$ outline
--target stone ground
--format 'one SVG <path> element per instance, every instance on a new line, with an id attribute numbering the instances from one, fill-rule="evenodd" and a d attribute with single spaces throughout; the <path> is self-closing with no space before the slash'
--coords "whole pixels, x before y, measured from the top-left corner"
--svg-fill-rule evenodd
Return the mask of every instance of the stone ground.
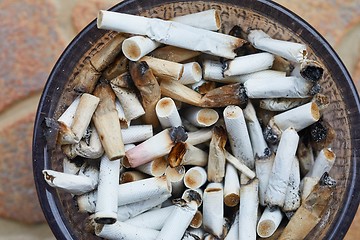
<path id="1" fill-rule="evenodd" d="M 29 240 L 54 238 L 45 221 L 38 203 L 32 177 L 31 146 L 33 123 L 37 105 L 43 87 L 50 71 L 61 53 L 74 36 L 88 23 L 96 16 L 98 9 L 106 9 L 119 1 L 112 0 L 25 0 L 21 1 L 5 0 L 0 0 L 0 36 L 2 40 L 0 46 L 0 152 L 2 156 L 0 160 L 0 182 L 5 184 L 0 184 L 0 240 L 5 239 L 9 240 L 16 239 Z M 358 89 L 360 88 L 360 0 L 301 0 L 275 0 L 279 3 L 292 10 L 306 20 L 325 37 L 336 50 L 348 68 Z M 360 232 L 360 211 L 346 236 L 345 240 L 356 239 Z"/>

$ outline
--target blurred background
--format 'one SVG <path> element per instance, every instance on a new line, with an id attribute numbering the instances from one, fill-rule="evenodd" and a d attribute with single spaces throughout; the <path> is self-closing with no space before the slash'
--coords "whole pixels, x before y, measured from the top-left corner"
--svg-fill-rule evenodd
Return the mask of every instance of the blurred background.
<path id="1" fill-rule="evenodd" d="M 80 30 L 95 18 L 99 9 L 106 9 L 122 1 L 110 0 L 26 0 L 19 1 L 9 0 L 0 0 L 0 103 L 0 239 L 13 240 L 17 239 L 26 240 L 44 239 L 49 240 L 54 238 L 44 218 L 38 202 L 33 180 L 31 148 L 33 124 L 37 106 L 43 87 L 49 74 L 57 59 L 67 45 Z M 275 0 L 279 3 L 288 8 L 303 18 L 322 34 L 338 53 L 350 72 L 357 87 L 360 91 L 360 0 Z M 357 239 L 360 234 L 360 210 L 345 238 L 349 240 Z"/>

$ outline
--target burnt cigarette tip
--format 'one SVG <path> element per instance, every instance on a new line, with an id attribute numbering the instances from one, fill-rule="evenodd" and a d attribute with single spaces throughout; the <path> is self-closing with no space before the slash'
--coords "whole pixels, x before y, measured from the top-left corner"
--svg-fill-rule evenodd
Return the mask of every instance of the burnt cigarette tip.
<path id="1" fill-rule="evenodd" d="M 170 136 L 171 140 L 175 143 L 180 142 L 185 142 L 187 140 L 188 136 L 187 132 L 186 132 L 184 127 L 182 126 L 177 126 L 179 127 L 174 127 L 170 129 Z"/>
<path id="2" fill-rule="evenodd" d="M 322 77 L 324 69 L 322 67 L 314 66 L 307 66 L 307 67 L 303 69 L 300 73 L 302 77 L 308 80 L 313 81 L 315 82 L 320 80 Z"/>
<path id="3" fill-rule="evenodd" d="M 95 222 L 99 224 L 113 224 L 117 221 L 116 218 L 109 218 L 104 217 L 100 218 L 95 218 Z"/>
<path id="4" fill-rule="evenodd" d="M 320 185 L 324 186 L 335 187 L 336 185 L 336 180 L 335 180 L 330 176 L 328 172 L 325 172 L 322 176 L 319 181 Z"/>
<path id="5" fill-rule="evenodd" d="M 272 128 L 268 126 L 268 127 L 265 128 L 263 133 L 264 137 L 265 141 L 271 144 L 276 144 L 279 140 L 279 136 L 271 129 Z"/>

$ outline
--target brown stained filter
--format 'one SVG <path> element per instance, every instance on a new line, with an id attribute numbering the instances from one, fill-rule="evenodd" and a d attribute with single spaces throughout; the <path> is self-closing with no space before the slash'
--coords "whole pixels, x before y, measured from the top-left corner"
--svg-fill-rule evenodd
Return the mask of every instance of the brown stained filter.
<path id="1" fill-rule="evenodd" d="M 177 142 L 173 147 L 168 155 L 168 161 L 170 166 L 174 168 L 180 165 L 185 154 L 187 150 L 186 149 L 186 144 L 183 142 Z"/>
<path id="2" fill-rule="evenodd" d="M 202 84 L 194 89 L 195 91 L 201 94 L 205 94 L 216 88 L 216 82 L 212 81 L 206 81 L 206 82 Z"/>
<path id="3" fill-rule="evenodd" d="M 168 165 L 168 164 L 165 158 L 162 157 L 154 159 L 154 162 L 152 166 L 152 171 L 155 176 L 159 176 L 164 174 L 165 170 Z"/>
<path id="4" fill-rule="evenodd" d="M 263 221 L 259 224 L 258 229 L 258 234 L 262 237 L 269 237 L 273 231 L 275 227 L 274 223 L 272 222 L 274 221 L 266 220 L 264 221 Z"/>
<path id="5" fill-rule="evenodd" d="M 226 206 L 233 207 L 238 205 L 240 201 L 240 196 L 238 194 L 232 193 L 227 195 L 224 198 L 224 202 Z"/>
<path id="6" fill-rule="evenodd" d="M 319 120 L 321 116 L 318 106 L 315 102 L 312 102 L 311 107 L 311 111 L 313 118 L 317 121 Z"/>
<path id="7" fill-rule="evenodd" d="M 190 227 L 195 228 L 200 228 L 202 224 L 202 220 L 203 218 L 202 213 L 198 210 L 195 214 L 191 222 L 190 223 Z"/>
<path id="8" fill-rule="evenodd" d="M 210 126 L 212 125 L 218 120 L 219 116 L 217 112 L 215 110 L 211 109 L 202 109 L 199 113 L 197 118 L 198 122 L 206 126 Z"/>
<path id="9" fill-rule="evenodd" d="M 325 157 L 329 160 L 333 161 L 335 159 L 335 155 L 331 150 L 327 149 L 325 149 L 324 152 Z"/>
<path id="10" fill-rule="evenodd" d="M 136 44 L 126 44 L 127 52 L 128 55 L 130 59 L 136 59 L 140 56 L 141 52 L 139 48 Z"/>
<path id="11" fill-rule="evenodd" d="M 218 192 L 223 190 L 220 188 L 208 188 L 204 190 L 206 191 L 204 192 L 209 192 L 207 193 L 214 192 Z"/>

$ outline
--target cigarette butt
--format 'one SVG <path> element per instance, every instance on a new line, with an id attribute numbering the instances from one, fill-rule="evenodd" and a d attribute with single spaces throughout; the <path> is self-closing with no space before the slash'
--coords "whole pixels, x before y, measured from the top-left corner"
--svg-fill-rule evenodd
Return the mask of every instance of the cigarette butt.
<path id="1" fill-rule="evenodd" d="M 186 165 L 205 166 L 208 162 L 208 152 L 204 151 L 199 148 L 195 147 L 188 143 L 184 142 L 177 142 L 173 147 L 168 155 L 167 160 L 168 161 L 170 166 L 172 167 L 176 167 L 180 165 Z"/>
<path id="2" fill-rule="evenodd" d="M 251 30 L 248 36 L 248 40 L 253 44 L 255 48 L 268 52 L 269 52 L 282 57 L 290 61 L 295 62 L 300 62 L 306 59 L 307 53 L 306 46 L 303 44 L 281 40 L 273 39 L 268 35 L 261 30 Z"/>
<path id="3" fill-rule="evenodd" d="M 159 48 L 149 54 L 151 56 L 157 58 L 174 62 L 183 62 L 192 58 L 196 57 L 201 54 L 201 52 L 189 50 L 188 49 L 180 48 L 172 46 L 165 46 L 160 48 Z"/>
<path id="4" fill-rule="evenodd" d="M 200 128 L 202 129 L 193 132 L 189 132 L 188 134 L 188 138 L 186 141 L 186 143 L 193 145 L 197 145 L 205 142 L 210 141 L 213 133 L 212 128 Z"/>
<path id="5" fill-rule="evenodd" d="M 320 179 L 320 178 L 325 172 L 329 172 L 332 167 L 334 164 L 336 157 L 335 153 L 329 148 L 325 148 L 323 149 L 322 149 L 316 158 L 314 163 L 312 167 L 306 176 L 311 177 L 316 177 Z"/>
<path id="6" fill-rule="evenodd" d="M 219 117 L 218 113 L 213 109 L 209 108 L 201 108 L 192 106 L 183 110 L 183 116 L 192 124 L 197 127 L 208 127 L 213 125 L 218 121 Z"/>
<path id="7" fill-rule="evenodd" d="M 218 10 L 212 9 L 208 9 L 210 10 L 207 10 L 191 14 L 189 14 L 172 18 L 170 20 L 178 22 L 195 27 L 210 30 L 215 31 L 219 30 L 221 26 L 221 22 L 220 13 Z"/>
<path id="8" fill-rule="evenodd" d="M 302 98 L 276 98 L 272 99 L 261 99 L 259 105 L 261 108 L 272 111 L 286 111 L 300 106 L 309 102 L 309 99 L 305 98 L 304 99 Z"/>
<path id="9" fill-rule="evenodd" d="M 183 125 L 178 111 L 174 101 L 170 98 L 166 97 L 163 98 L 162 98 L 157 102 L 155 110 L 156 110 L 156 114 L 163 129 L 171 127 L 175 127 Z"/>
<path id="10" fill-rule="evenodd" d="M 322 77 L 324 71 L 324 67 L 318 62 L 314 60 L 306 59 L 305 58 L 302 62 L 297 64 L 291 73 L 291 75 L 301 77 L 309 81 L 313 81 L 314 82 L 319 81 Z"/>
<path id="11" fill-rule="evenodd" d="M 322 119 L 321 120 L 316 122 L 309 127 L 310 137 L 311 140 L 310 143 L 314 151 L 320 151 L 324 148 L 328 148 L 336 137 L 336 133 L 333 127 L 326 121 Z"/>
<path id="12" fill-rule="evenodd" d="M 96 189 L 95 191 L 88 192 L 78 196 L 75 198 L 77 202 L 78 210 L 79 212 L 84 213 L 94 213 L 96 208 L 97 193 Z"/>
<path id="13" fill-rule="evenodd" d="M 228 163 L 226 165 L 226 169 L 224 183 L 224 202 L 226 206 L 233 207 L 239 204 L 240 198 L 240 184 L 239 177 L 237 171 L 237 170 L 232 164 Z"/>
<path id="14" fill-rule="evenodd" d="M 239 83 L 235 83 L 237 84 L 231 84 L 222 86 L 214 89 L 208 92 L 202 97 L 200 105 L 203 107 L 210 107 L 208 108 L 217 107 L 226 107 L 230 105 L 235 105 L 242 106 L 246 105 L 248 98 L 243 85 Z"/>
<path id="15" fill-rule="evenodd" d="M 265 203 L 271 206 L 277 206 L 282 207 L 284 206 L 286 190 L 289 182 L 289 175 L 290 177 L 292 163 L 294 159 L 296 151 L 298 145 L 299 137 L 294 128 L 289 128 L 284 131 L 280 140 L 279 145 L 272 169 L 272 172 L 270 176 L 268 185 L 265 196 Z"/>
<path id="16" fill-rule="evenodd" d="M 241 108 L 237 106 L 232 105 L 225 107 L 223 114 L 231 148 L 234 155 L 237 159 L 242 159 L 247 166 L 251 169 L 254 169 L 254 157 L 251 142 L 243 112 Z"/>
<path id="17" fill-rule="evenodd" d="M 226 130 L 222 127 L 215 126 L 214 129 L 209 148 L 209 154 L 207 171 L 208 179 L 211 182 L 222 182 L 223 179 L 225 175 L 225 147 L 227 139 Z"/>
<path id="18" fill-rule="evenodd" d="M 306 176 L 302 179 L 301 184 L 302 184 L 301 189 L 301 201 L 304 202 L 305 202 L 306 199 L 310 194 L 313 190 L 316 185 L 319 181 L 319 178 L 317 177 L 308 177 Z"/>
<path id="19" fill-rule="evenodd" d="M 300 188 L 300 182 L 301 180 L 300 175 L 300 171 L 299 160 L 295 157 L 292 164 L 291 168 L 291 172 L 289 177 L 289 181 L 285 196 L 285 202 L 282 211 L 286 213 L 289 212 L 294 212 L 299 208 L 301 203 Z"/>
<path id="20" fill-rule="evenodd" d="M 199 188 L 205 184 L 207 180 L 207 174 L 205 169 L 201 167 L 195 166 L 197 167 L 193 167 L 187 170 L 184 177 L 184 183 L 186 187 L 191 189 L 195 189 Z"/>
<path id="21" fill-rule="evenodd" d="M 181 196 L 182 193 L 185 187 L 184 184 L 185 168 L 184 166 L 180 166 L 172 168 L 173 167 L 168 166 L 165 171 L 165 175 L 170 182 L 171 182 L 172 188 L 172 196 Z"/>
<path id="22" fill-rule="evenodd" d="M 279 208 L 271 209 L 267 207 L 262 214 L 259 221 L 257 225 L 257 234 L 262 238 L 267 238 L 271 236 L 272 236 L 279 226 L 283 217 L 283 216 Z"/>
<path id="23" fill-rule="evenodd" d="M 82 96 L 77 96 L 73 101 L 66 109 L 58 119 L 57 121 L 60 122 L 64 123 L 65 125 L 69 127 L 72 125 L 77 108 L 80 102 L 80 97 Z"/>
<path id="24" fill-rule="evenodd" d="M 256 231 L 258 216 L 258 206 L 259 202 L 258 197 L 258 179 L 254 178 L 256 179 L 252 180 L 247 184 L 241 186 L 240 191 L 240 195 L 239 218 L 239 239 L 256 239 Z"/>
<path id="25" fill-rule="evenodd" d="M 80 71 L 75 77 L 71 86 L 74 91 L 78 93 L 91 93 L 93 92 L 98 81 L 101 75 L 101 72 L 97 71 L 93 66 L 90 61 L 85 61 L 84 65 L 81 69 Z"/>
<path id="26" fill-rule="evenodd" d="M 235 217 L 233 223 L 232 223 L 228 233 L 224 239 L 225 240 L 238 240 L 239 238 L 239 212 L 237 211 L 235 215 Z"/>
<path id="27" fill-rule="evenodd" d="M 128 38 L 123 42 L 122 46 L 122 50 L 124 54 L 129 60 L 134 61 L 138 61 L 138 60 L 146 55 L 160 46 L 160 43 L 154 41 L 149 38 L 142 36 L 135 36 Z"/>
<path id="28" fill-rule="evenodd" d="M 224 72 L 225 77 L 226 76 L 231 76 L 251 73 L 263 70 L 270 69 L 272 65 L 274 60 L 274 56 L 272 54 L 268 53 L 258 53 L 254 54 L 237 57 L 227 63 L 227 67 Z"/>
<path id="29" fill-rule="evenodd" d="M 170 215 L 173 211 L 175 207 L 173 204 L 172 206 L 170 206 L 158 209 L 152 209 L 133 218 L 131 218 L 125 221 L 125 223 L 140 227 L 148 228 L 160 231 L 164 225 L 166 220 Z"/>
<path id="30" fill-rule="evenodd" d="M 168 163 L 164 157 L 159 157 L 147 163 L 141 165 L 135 168 L 138 170 L 149 175 L 157 177 L 162 176 L 165 172 L 166 169 L 168 165 Z"/>
<path id="31" fill-rule="evenodd" d="M 171 80 L 178 81 L 182 77 L 184 70 L 184 65 L 179 63 L 169 61 L 161 59 L 159 59 L 147 56 L 145 56 L 140 60 L 146 62 L 152 71 L 155 76 L 161 79 Z"/>
<path id="32" fill-rule="evenodd" d="M 174 81 L 163 79 L 160 84 L 161 92 L 162 95 L 165 96 L 172 98 L 173 100 L 177 100 L 188 104 L 196 106 L 200 106 L 202 95 L 198 93 L 191 89 L 185 86 L 177 81 Z"/>
<path id="33" fill-rule="evenodd" d="M 105 224 L 111 224 L 116 222 L 117 217 L 118 203 L 118 199 L 117 195 L 114 196 L 114 192 L 116 193 L 118 185 L 120 169 L 120 160 L 110 160 L 105 154 L 101 159 L 100 163 L 99 182 L 97 190 L 97 198 L 95 212 L 95 219 L 96 223 Z"/>
<path id="34" fill-rule="evenodd" d="M 141 142 L 146 140 L 152 137 L 153 135 L 153 129 L 151 125 L 132 125 L 134 126 L 129 126 L 129 127 L 125 129 L 121 129 L 121 132 L 123 139 L 124 144 L 127 144 Z"/>
<path id="35" fill-rule="evenodd" d="M 150 199 L 156 196 L 163 195 L 171 194 L 172 189 L 171 185 L 166 176 L 156 177 L 148 178 L 132 182 L 130 182 L 118 185 L 117 189 L 118 197 L 118 206 L 124 205 L 132 203 Z M 123 194 L 125 193 L 132 193 L 130 194 Z"/>
<path id="36" fill-rule="evenodd" d="M 125 155 L 124 147 L 119 120 L 115 105 L 115 95 L 111 88 L 109 84 L 103 82 L 98 85 L 93 94 L 101 100 L 93 115 L 92 119 L 101 141 L 106 154 L 110 160 L 122 159 Z"/>
<path id="37" fill-rule="evenodd" d="M 265 206 L 265 195 L 269 180 L 270 176 L 271 176 L 272 168 L 275 156 L 274 154 L 273 154 L 266 158 L 259 158 L 255 160 L 255 165 L 256 175 L 259 181 L 259 203 L 261 206 Z"/>
<path id="38" fill-rule="evenodd" d="M 301 106 L 276 115 L 273 117 L 275 125 L 281 130 L 283 131 L 289 127 L 293 127 L 296 131 L 299 131 L 316 122 L 320 119 L 320 113 L 318 107 L 315 102 L 311 102 Z"/>
<path id="39" fill-rule="evenodd" d="M 80 195 L 91 191 L 96 188 L 98 182 L 91 178 L 83 175 L 77 175 L 60 172 L 52 170 L 43 170 L 42 172 L 44 176 L 44 180 L 52 187 L 54 187 L 73 194 L 76 195 Z"/>
<path id="40" fill-rule="evenodd" d="M 110 40 L 93 56 L 92 56 L 90 60 L 95 69 L 100 72 L 102 71 L 114 61 L 116 57 L 121 51 L 121 47 L 123 42 L 126 38 L 127 36 L 123 34 L 117 34 L 115 37 Z"/>
<path id="41" fill-rule="evenodd" d="M 90 123 L 92 116 L 96 109 L 99 103 L 100 99 L 97 97 L 87 93 L 84 93 L 80 98 L 79 104 L 77 108 L 75 113 L 73 123 L 72 121 L 71 129 L 77 138 L 80 140 L 84 135 L 88 126 Z"/>
<path id="42" fill-rule="evenodd" d="M 143 108 L 144 106 L 145 114 L 143 117 L 143 120 L 145 123 L 153 125 L 153 127 L 157 127 L 159 123 L 156 114 L 155 110 L 156 104 L 161 97 L 161 93 L 159 85 L 149 66 L 146 62 L 143 61 L 139 62 L 129 62 L 129 68 L 131 76 L 136 87 L 139 91 L 141 96 L 141 101 Z"/>
<path id="43" fill-rule="evenodd" d="M 207 186 L 204 192 L 203 199 L 203 226 L 206 231 L 218 237 L 222 237 L 223 229 L 223 218 L 224 214 L 223 203 L 223 188 L 222 184 L 218 183 L 211 183 L 207 185 Z"/>
<path id="44" fill-rule="evenodd" d="M 159 231 L 153 229 L 136 226 L 124 222 L 118 221 L 114 222 L 116 223 L 110 224 L 98 224 L 95 229 L 95 234 L 99 237 L 113 240 L 120 239 L 127 239 L 148 240 L 153 240 L 157 239 L 157 235 L 159 234 Z"/>
<path id="45" fill-rule="evenodd" d="M 190 224 L 193 218 L 197 211 L 197 205 L 194 201 L 189 203 L 185 203 L 184 205 L 175 205 L 175 208 L 170 216 L 167 218 L 165 223 L 159 234 L 156 239 L 161 240 L 166 240 L 170 239 L 175 240 L 181 240 L 186 230 Z"/>
<path id="46" fill-rule="evenodd" d="M 183 73 L 179 80 L 180 83 L 185 85 L 189 84 L 193 84 L 199 82 L 202 78 L 202 70 L 200 64 L 196 62 L 191 62 L 183 64 L 184 70 L 183 68 Z"/>

